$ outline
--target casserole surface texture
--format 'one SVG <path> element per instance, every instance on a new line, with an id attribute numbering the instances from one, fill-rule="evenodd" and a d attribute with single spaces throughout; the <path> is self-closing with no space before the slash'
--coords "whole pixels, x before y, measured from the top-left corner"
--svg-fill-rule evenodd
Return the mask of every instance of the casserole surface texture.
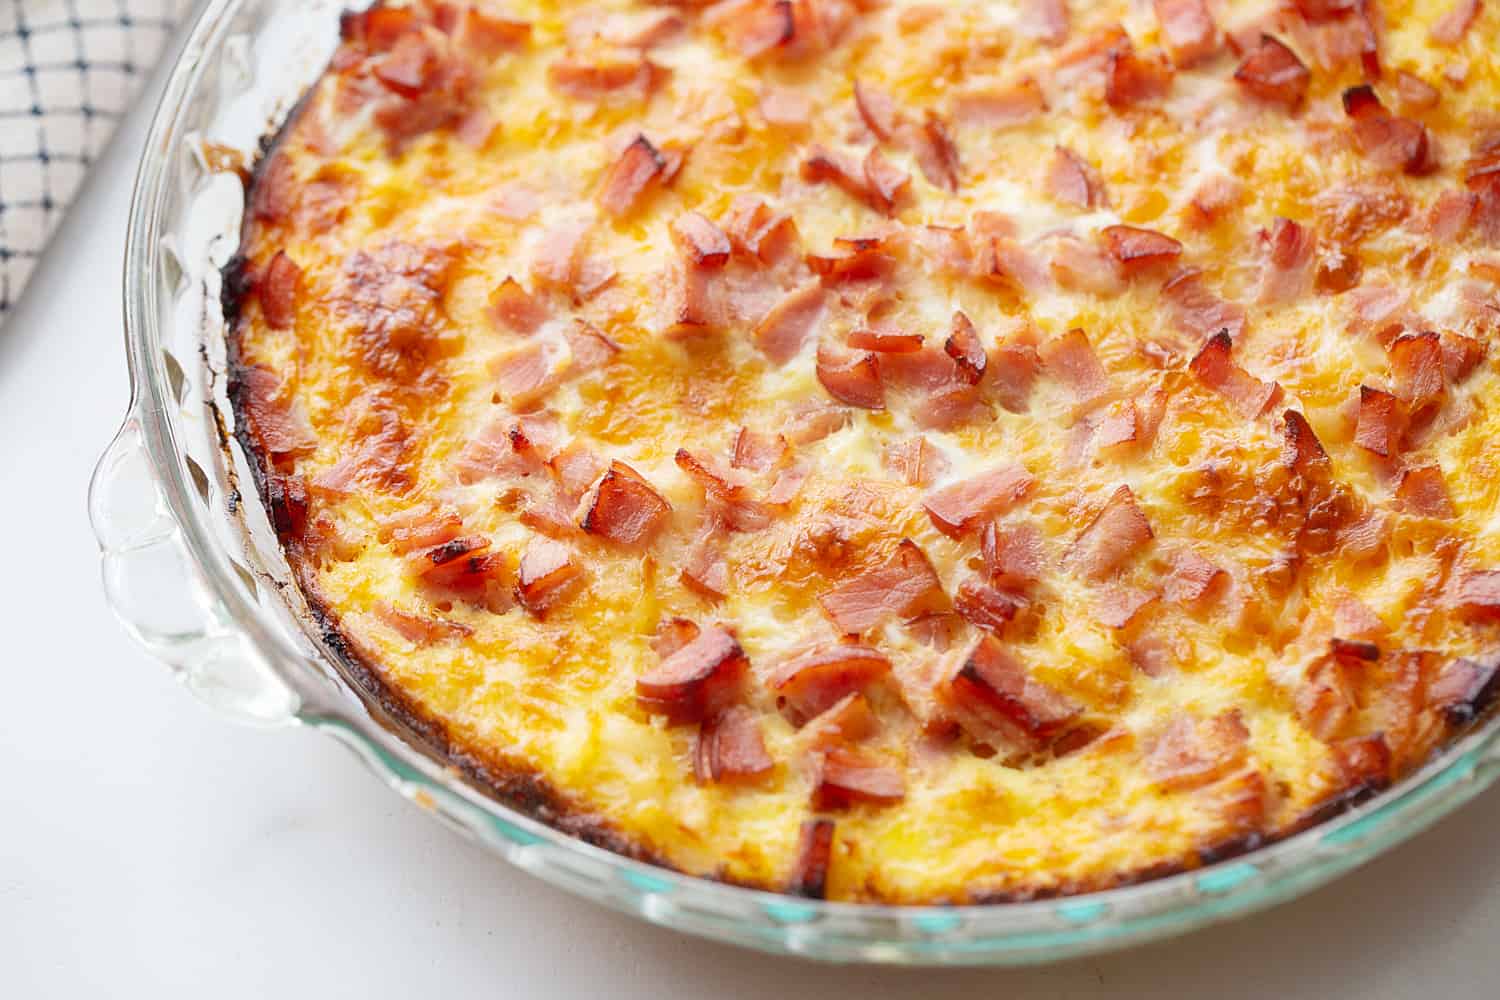
<path id="1" fill-rule="evenodd" d="M 338 52 L 251 178 L 241 253 L 227 285 L 237 425 L 290 565 L 335 642 L 390 704 L 505 799 L 590 840 L 696 874 L 827 898 L 901 903 L 1000 900 L 1097 889 L 1217 860 L 1282 836 L 1401 779 L 1485 711 L 1496 690 L 1495 622 L 1500 619 L 1495 330 L 1500 269 L 1500 82 L 1487 52 L 1500 29 L 1500 10 L 1396 3 L 907 3 L 901 2 L 515 3 L 503 6 L 425 3 L 346 16 Z"/>

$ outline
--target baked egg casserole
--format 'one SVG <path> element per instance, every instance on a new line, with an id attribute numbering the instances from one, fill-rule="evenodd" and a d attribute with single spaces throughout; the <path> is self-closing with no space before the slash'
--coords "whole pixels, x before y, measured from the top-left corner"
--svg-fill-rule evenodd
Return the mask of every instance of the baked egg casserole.
<path id="1" fill-rule="evenodd" d="M 1471 0 L 1000 0 L 940 3 L 911 0 L 418 0 L 345 15 L 333 59 L 249 175 L 241 251 L 224 275 L 236 433 L 305 602 L 353 673 L 436 751 L 513 806 L 590 842 L 698 876 L 811 897 L 904 904 L 993 902 L 1092 891 L 1211 863 L 1300 831 L 1390 786 L 1488 715 L 1500 674 L 1500 359 L 1488 346 L 1500 323 L 1500 6 Z"/>

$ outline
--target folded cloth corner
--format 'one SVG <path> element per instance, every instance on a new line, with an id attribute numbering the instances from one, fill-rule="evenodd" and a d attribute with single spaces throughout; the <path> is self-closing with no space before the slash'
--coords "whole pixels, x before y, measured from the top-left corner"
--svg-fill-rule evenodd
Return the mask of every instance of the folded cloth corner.
<path id="1" fill-rule="evenodd" d="M 16 300 L 93 161 L 102 152 L 188 6 L 188 0 L 0 0 L 0 324 Z"/>

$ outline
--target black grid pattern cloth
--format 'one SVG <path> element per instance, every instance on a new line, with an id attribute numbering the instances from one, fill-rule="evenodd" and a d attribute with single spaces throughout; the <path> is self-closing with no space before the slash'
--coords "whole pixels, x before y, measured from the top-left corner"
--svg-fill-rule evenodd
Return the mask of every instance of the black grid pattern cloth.
<path id="1" fill-rule="evenodd" d="M 0 323 L 13 304 L 94 159 L 103 150 L 187 6 L 187 0 L 0 0 Z"/>

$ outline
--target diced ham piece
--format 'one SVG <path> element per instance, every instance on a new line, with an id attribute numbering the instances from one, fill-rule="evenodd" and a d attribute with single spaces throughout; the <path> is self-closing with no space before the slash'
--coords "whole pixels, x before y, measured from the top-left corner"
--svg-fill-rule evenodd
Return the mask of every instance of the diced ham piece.
<path id="1" fill-rule="evenodd" d="M 1352 312 L 1351 325 L 1360 332 L 1381 333 L 1394 324 L 1401 323 L 1410 300 L 1409 290 L 1388 285 L 1371 283 L 1353 289 L 1346 297 Z"/>
<path id="2" fill-rule="evenodd" d="M 763 504 L 752 497 L 747 484 L 742 481 L 740 474 L 714 466 L 686 449 L 679 449 L 675 455 L 675 463 L 702 487 L 717 517 L 735 531 L 754 531 L 765 527 L 770 522 L 770 513 Z"/>
<path id="3" fill-rule="evenodd" d="M 767 472 L 779 465 L 790 452 L 790 447 L 785 437 L 779 434 L 771 435 L 741 427 L 736 434 L 731 464 L 733 468 L 759 472 Z"/>
<path id="4" fill-rule="evenodd" d="M 1070 21 L 1067 0 L 1025 0 L 1022 10 L 1020 22 L 1026 32 L 1050 46 L 1059 46 L 1068 39 Z"/>
<path id="5" fill-rule="evenodd" d="M 1127 275 L 1133 276 L 1176 261 L 1182 254 L 1183 246 L 1178 240 L 1156 231 L 1127 225 L 1114 225 L 1105 228 L 1102 232 L 1108 252 L 1121 266 Z"/>
<path id="6" fill-rule="evenodd" d="M 766 503 L 776 506 L 783 506 L 791 503 L 799 495 L 806 480 L 811 473 L 811 467 L 805 463 L 798 463 L 780 471 L 765 495 Z"/>
<path id="7" fill-rule="evenodd" d="M 1129 486 L 1122 485 L 1116 489 L 1102 509 L 1078 537 L 1069 554 L 1069 561 L 1087 577 L 1097 580 L 1106 577 L 1152 540 L 1154 533 Z"/>
<path id="8" fill-rule="evenodd" d="M 1366 604 L 1351 593 L 1338 598 L 1334 605 L 1334 625 L 1339 634 L 1361 638 L 1380 637 L 1385 631 L 1384 621 Z"/>
<path id="9" fill-rule="evenodd" d="M 1035 78 L 1026 77 L 1013 83 L 963 91 L 955 97 L 953 105 L 953 118 L 962 125 L 995 129 L 1031 120 L 1045 111 L 1047 107 L 1044 92 Z"/>
<path id="10" fill-rule="evenodd" d="M 1457 0 L 1450 8 L 1433 26 L 1430 33 L 1431 40 L 1437 44 L 1452 46 L 1461 42 L 1480 13 L 1482 6 L 1482 0 Z"/>
<path id="11" fill-rule="evenodd" d="M 800 829 L 798 855 L 786 889 L 788 894 L 813 899 L 823 899 L 826 895 L 828 878 L 833 856 L 834 821 L 826 818 L 805 820 Z"/>
<path id="12" fill-rule="evenodd" d="M 929 111 L 921 127 L 913 131 L 911 138 L 912 152 L 923 174 L 932 185 L 948 192 L 957 192 L 961 179 L 961 164 L 957 147 L 949 133 L 946 123 L 934 113 Z"/>
<path id="13" fill-rule="evenodd" d="M 1271 35 L 1262 35 L 1258 46 L 1249 53 L 1233 75 L 1237 83 L 1249 93 L 1262 100 L 1295 108 L 1302 102 L 1308 91 L 1311 75 L 1306 66 L 1291 49 Z"/>
<path id="14" fill-rule="evenodd" d="M 1004 525 L 998 522 L 991 522 L 985 526 L 981 536 L 981 553 L 986 574 L 996 585 L 1013 590 L 1019 590 L 1040 579 L 1044 554 L 1044 547 L 1040 531 L 1035 525 L 1028 523 Z"/>
<path id="15" fill-rule="evenodd" d="M 768 55 L 778 54 L 791 55 L 813 40 L 799 35 L 798 5 L 803 0 L 734 0 L 710 8 L 704 23 L 723 33 L 728 43 L 747 59 L 755 60 Z M 811 28 L 807 11 L 803 11 L 801 28 Z"/>
<path id="16" fill-rule="evenodd" d="M 944 351 L 954 362 L 961 378 L 972 384 L 977 384 L 983 379 L 988 363 L 988 356 L 972 322 L 962 311 L 954 313 L 950 333 L 944 344 Z"/>
<path id="17" fill-rule="evenodd" d="M 577 318 L 564 330 L 564 338 L 570 350 L 569 375 L 580 375 L 601 367 L 613 359 L 621 350 L 620 346 L 587 321 Z"/>
<path id="18" fill-rule="evenodd" d="M 1402 69 L 1396 75 L 1396 89 L 1400 110 L 1407 112 L 1415 112 L 1428 111 L 1436 107 L 1441 101 L 1441 92 L 1421 78 Z"/>
<path id="19" fill-rule="evenodd" d="M 531 25 L 524 21 L 492 13 L 472 4 L 456 7 L 438 7 L 437 24 L 460 45 L 486 58 L 493 59 L 504 53 L 523 48 L 531 39 Z"/>
<path id="20" fill-rule="evenodd" d="M 295 324 L 296 309 L 302 281 L 302 269 L 283 251 L 277 251 L 269 263 L 263 276 L 255 287 L 266 323 L 274 329 L 289 329 Z"/>
<path id="21" fill-rule="evenodd" d="M 583 445 L 575 442 L 561 449 L 546 462 L 563 497 L 575 505 L 591 487 L 608 469 L 609 463 Z"/>
<path id="22" fill-rule="evenodd" d="M 1460 334 L 1445 334 L 1442 339 L 1445 375 L 1450 384 L 1459 384 L 1469 377 L 1489 353 L 1487 344 Z"/>
<path id="23" fill-rule="evenodd" d="M 1111 297 L 1123 292 L 1126 286 L 1121 266 L 1099 245 L 1069 236 L 1061 236 L 1053 240 L 1049 269 L 1052 278 L 1060 287 L 1073 291 Z"/>
<path id="24" fill-rule="evenodd" d="M 1094 619 L 1106 627 L 1117 630 L 1129 628 L 1148 607 L 1160 600 L 1160 595 L 1153 591 L 1128 586 L 1110 586 L 1100 591 L 1093 612 Z"/>
<path id="25" fill-rule="evenodd" d="M 648 543 L 663 526 L 672 511 L 670 505 L 641 475 L 625 463 L 614 461 L 581 502 L 582 513 L 579 522 L 584 531 L 599 536 L 626 547 L 639 547 Z"/>
<path id="26" fill-rule="evenodd" d="M 922 505 L 936 527 L 950 536 L 961 537 L 977 525 L 980 519 L 992 516 L 1009 508 L 1026 495 L 1035 483 L 1034 477 L 1022 466 L 1015 464 L 1002 464 L 930 493 Z"/>
<path id="27" fill-rule="evenodd" d="M 548 80 L 556 90 L 570 97 L 583 100 L 599 100 L 615 95 L 632 92 L 643 95 L 655 87 L 665 73 L 662 69 L 642 56 L 639 51 L 617 49 L 592 55 L 569 54 L 555 60 L 548 67 Z"/>
<path id="28" fill-rule="evenodd" d="M 490 551 L 491 541 L 481 536 L 467 536 L 453 539 L 409 557 L 409 562 L 418 578 L 426 585 L 458 594 L 475 603 L 482 603 L 494 610 L 504 610 L 504 606 L 497 609 L 490 600 L 491 585 L 500 583 L 506 574 L 505 565 L 498 555 Z"/>
<path id="29" fill-rule="evenodd" d="M 1047 273 L 1025 245 L 1018 240 L 1007 235 L 979 239 L 972 270 L 975 275 L 1024 295 L 1034 294 L 1046 287 Z"/>
<path id="30" fill-rule="evenodd" d="M 801 163 L 801 175 L 804 180 L 813 183 L 833 183 L 851 196 L 876 208 L 880 207 L 867 179 L 865 166 L 856 161 L 852 157 L 820 145 L 814 145 L 808 150 Z"/>
<path id="31" fill-rule="evenodd" d="M 1243 195 L 1243 186 L 1239 181 L 1224 174 L 1214 174 L 1204 181 L 1193 195 L 1184 215 L 1191 225 L 1199 229 L 1206 229 L 1220 221 L 1226 216 L 1229 210 L 1239 204 Z"/>
<path id="32" fill-rule="evenodd" d="M 710 522 L 694 541 L 686 554 L 681 576 L 683 585 L 712 601 L 721 600 L 728 595 L 731 586 L 728 562 L 723 549 L 724 529 Z"/>
<path id="33" fill-rule="evenodd" d="M 344 41 L 362 43 L 369 51 L 382 52 L 389 50 L 402 37 L 408 33 L 421 30 L 421 24 L 413 10 L 407 8 L 375 7 L 356 14 L 350 14 L 340 19 L 340 35 Z"/>
<path id="34" fill-rule="evenodd" d="M 770 772 L 775 764 L 765 748 L 759 717 L 754 711 L 744 706 L 734 706 L 702 722 L 694 749 L 694 773 L 699 782 L 735 783 L 755 780 Z"/>
<path id="35" fill-rule="evenodd" d="M 1465 183 L 1470 190 L 1482 194 L 1492 194 L 1500 181 L 1500 139 L 1488 137 L 1476 144 L 1469 159 L 1465 163 Z"/>
<path id="36" fill-rule="evenodd" d="M 1351 68 L 1357 59 L 1366 79 L 1380 79 L 1380 38 L 1376 33 L 1376 23 L 1370 10 L 1371 0 L 1295 0 L 1299 7 L 1308 7 L 1304 12 L 1305 19 L 1319 25 L 1319 31 L 1307 40 L 1313 48 L 1314 60 L 1326 69 L 1342 72 Z"/>
<path id="37" fill-rule="evenodd" d="M 1398 398 L 1388 392 L 1361 385 L 1355 436 L 1355 444 L 1383 458 L 1392 458 L 1401 451 L 1408 421 L 1406 407 Z"/>
<path id="38" fill-rule="evenodd" d="M 1153 5 L 1165 46 L 1175 65 L 1180 68 L 1188 68 L 1215 54 L 1219 48 L 1220 38 L 1216 23 L 1204 0 L 1153 0 Z"/>
<path id="39" fill-rule="evenodd" d="M 456 511 L 429 502 L 403 508 L 393 515 L 377 518 L 377 539 L 390 545 L 395 554 L 403 555 L 418 549 L 429 549 L 447 542 L 459 536 L 463 528 L 462 519 Z"/>
<path id="40" fill-rule="evenodd" d="M 675 219 L 671 226 L 672 235 L 694 266 L 705 269 L 721 268 L 727 263 L 732 250 L 729 239 L 718 226 L 697 212 L 686 212 Z"/>
<path id="41" fill-rule="evenodd" d="M 1398 395 L 1408 402 L 1414 415 L 1441 402 L 1446 394 L 1446 375 L 1441 340 L 1438 334 L 1430 332 L 1415 334 L 1403 334 L 1394 340 L 1389 349 L 1392 373 Z"/>
<path id="42" fill-rule="evenodd" d="M 957 656 L 951 673 L 942 683 L 942 695 L 960 717 L 960 722 L 978 738 L 987 739 L 996 734 L 1025 746 L 1050 743 L 1081 713 L 1079 707 L 1058 691 L 1033 677 L 1024 665 L 994 636 L 984 635 L 971 647 Z"/>
<path id="43" fill-rule="evenodd" d="M 1179 791 L 1200 788 L 1228 775 L 1244 763 L 1250 735 L 1237 710 L 1229 710 L 1209 719 L 1185 715 L 1179 716 L 1147 746 L 1147 766 L 1159 786 L 1166 791 Z"/>
<path id="44" fill-rule="evenodd" d="M 435 89 L 443 72 L 443 57 L 429 37 L 416 33 L 407 33 L 397 40 L 386 56 L 375 65 L 374 75 L 382 84 L 404 97 L 414 99 L 427 91 Z"/>
<path id="45" fill-rule="evenodd" d="M 1228 572 L 1189 549 L 1175 554 L 1164 587 L 1164 595 L 1167 600 L 1191 609 L 1199 609 L 1211 601 L 1229 582 Z"/>
<path id="46" fill-rule="evenodd" d="M 617 217 L 624 217 L 634 208 L 649 186 L 662 175 L 667 165 L 666 157 L 643 135 L 637 135 L 606 173 L 598 195 L 599 204 L 606 212 Z"/>
<path id="47" fill-rule="evenodd" d="M 804 728 L 808 735 L 808 744 L 812 747 L 824 750 L 861 741 L 875 734 L 879 729 L 880 723 L 867 698 L 859 693 L 852 693 L 809 722 Z"/>
<path id="48" fill-rule="evenodd" d="M 729 237 L 735 251 L 768 264 L 773 262 L 796 241 L 796 228 L 789 215 L 774 211 L 762 201 L 750 195 L 741 195 L 736 197 L 728 211 L 721 221 L 721 227 Z"/>
<path id="49" fill-rule="evenodd" d="M 1245 328 L 1246 316 L 1243 306 L 1223 300 L 1204 284 L 1201 272 L 1195 269 L 1184 269 L 1164 284 L 1161 293 L 1169 305 L 1177 327 L 1185 333 L 1206 338 L 1223 331 L 1232 338 L 1241 334 Z"/>
<path id="50" fill-rule="evenodd" d="M 760 114 L 768 124 L 789 129 L 803 130 L 811 123 L 812 105 L 807 95 L 796 89 L 766 85 L 762 90 L 758 104 Z"/>
<path id="51" fill-rule="evenodd" d="M 553 607 L 566 598 L 583 582 L 583 570 L 574 560 L 572 550 L 560 543 L 541 536 L 531 540 L 521 558 L 518 571 L 517 597 L 522 606 L 538 617 L 543 617 Z"/>
<path id="52" fill-rule="evenodd" d="M 1073 151 L 1063 146 L 1057 146 L 1054 151 L 1046 178 L 1046 190 L 1058 201 L 1086 210 L 1092 210 L 1104 207 L 1108 204 L 1102 181 L 1094 168 Z"/>
<path id="53" fill-rule="evenodd" d="M 712 271 L 685 260 L 668 267 L 663 283 L 664 296 L 662 303 L 663 332 L 673 339 L 685 339 L 721 325 L 726 316 L 720 290 Z"/>
<path id="54" fill-rule="evenodd" d="M 518 222 L 533 218 L 542 208 L 542 196 L 531 187 L 521 182 L 502 183 L 493 189 L 491 203 L 496 214 L 507 221 Z"/>
<path id="55" fill-rule="evenodd" d="M 894 556 L 887 563 L 839 585 L 818 598 L 820 605 L 839 628 L 847 634 L 862 634 L 894 616 L 909 617 L 942 597 L 941 583 L 925 553 L 909 540 L 902 540 Z"/>
<path id="56" fill-rule="evenodd" d="M 1365 0 L 1292 0 L 1292 6 L 1307 22 L 1314 24 L 1341 19 L 1352 14 Z"/>
<path id="57" fill-rule="evenodd" d="M 1407 469 L 1402 474 L 1395 492 L 1396 504 L 1405 512 L 1420 516 L 1441 519 L 1451 519 L 1457 515 L 1441 469 L 1436 464 L 1423 467 Z"/>
<path id="58" fill-rule="evenodd" d="M 384 601 L 376 601 L 372 608 L 374 615 L 408 641 L 420 645 L 428 645 L 454 638 L 463 638 L 472 635 L 473 629 L 463 623 L 435 616 L 421 615 L 398 608 Z"/>
<path id="59" fill-rule="evenodd" d="M 1135 52 L 1128 39 L 1108 50 L 1105 63 L 1105 98 L 1110 107 L 1123 109 L 1164 96 L 1169 91 L 1172 81 L 1171 68 L 1154 58 L 1144 58 Z"/>
<path id="60" fill-rule="evenodd" d="M 563 381 L 570 361 L 555 346 L 539 340 L 532 340 L 513 350 L 501 355 L 491 363 L 491 370 L 495 377 L 498 390 L 509 405 L 517 409 L 525 409 L 538 402 Z"/>
<path id="61" fill-rule="evenodd" d="M 648 713 L 665 715 L 672 724 L 699 722 L 717 715 L 732 703 L 748 667 L 748 659 L 733 634 L 721 626 L 713 625 L 702 629 L 697 637 L 663 659 L 660 665 L 637 678 L 635 687 L 637 700 L 641 708 Z"/>
<path id="62" fill-rule="evenodd" d="M 1079 402 L 1088 402 L 1103 396 L 1109 389 L 1108 377 L 1087 336 L 1081 329 L 1075 329 L 1044 344 L 1040 350 L 1040 358 L 1048 373 L 1063 383 Z"/>
<path id="63" fill-rule="evenodd" d="M 860 692 L 889 673 L 891 665 L 886 655 L 860 644 L 834 643 L 813 648 L 790 659 L 774 668 L 767 678 L 767 683 L 788 718 L 799 728 L 853 693 Z"/>
<path id="64" fill-rule="evenodd" d="M 700 626 L 689 619 L 676 617 L 660 619 L 656 627 L 651 646 L 660 658 L 665 659 L 697 638 L 701 632 Z"/>
<path id="65" fill-rule="evenodd" d="M 1500 693 L 1500 661 L 1493 653 L 1482 659 L 1457 658 L 1446 664 L 1432 680 L 1427 691 L 1427 702 L 1442 711 L 1451 726 L 1465 726 L 1480 717 Z"/>
<path id="66" fill-rule="evenodd" d="M 818 380 L 833 398 L 848 405 L 874 410 L 885 409 L 885 393 L 878 356 L 873 353 L 848 351 L 828 342 L 819 344 L 816 357 L 816 373 Z"/>
<path id="67" fill-rule="evenodd" d="M 1470 619 L 1492 621 L 1500 620 L 1500 571 L 1490 570 L 1467 571 L 1456 580 L 1453 588 L 1455 606 Z"/>
<path id="68" fill-rule="evenodd" d="M 1284 430 L 1283 463 L 1297 475 L 1319 477 L 1326 475 L 1329 459 L 1326 451 L 1303 414 L 1294 410 L 1288 410 L 1283 413 Z"/>
<path id="69" fill-rule="evenodd" d="M 655 10 L 631 14 L 618 14 L 607 16 L 601 26 L 600 36 L 611 44 L 640 49 L 649 49 L 671 38 L 684 28 L 686 23 L 682 15 L 674 11 Z"/>
<path id="70" fill-rule="evenodd" d="M 990 356 L 988 368 L 988 390 L 1005 409 L 1015 413 L 1026 412 L 1030 395 L 1042 366 L 1041 359 L 1035 347 L 1027 343 L 1002 343 Z"/>
<path id="71" fill-rule="evenodd" d="M 593 224 L 586 220 L 573 220 L 558 224 L 544 232 L 538 244 L 532 266 L 532 275 L 538 283 L 557 288 L 566 292 L 588 297 L 612 280 L 615 271 L 608 265 L 590 258 L 585 253 L 588 236 Z"/>
<path id="72" fill-rule="evenodd" d="M 850 425 L 851 418 L 847 409 L 837 405 L 820 401 L 805 401 L 792 407 L 782 424 L 782 433 L 790 444 L 799 446 L 817 442 Z"/>
<path id="73" fill-rule="evenodd" d="M 753 334 L 756 345 L 776 365 L 784 364 L 796 355 L 813 332 L 824 312 L 826 294 L 820 282 L 813 281 L 791 291 L 772 307 L 756 326 Z"/>
<path id="74" fill-rule="evenodd" d="M 1263 303 L 1287 303 L 1300 297 L 1310 290 L 1312 282 L 1312 265 L 1317 238 L 1309 228 L 1291 220 L 1278 217 L 1274 222 L 1270 231 L 1261 237 L 1267 257 L 1260 284 L 1259 301 Z"/>
<path id="75" fill-rule="evenodd" d="M 883 464 L 898 476 L 903 483 L 912 486 L 926 486 L 947 471 L 948 463 L 940 451 L 933 446 L 925 437 L 919 435 L 887 446 L 883 454 Z"/>
<path id="76" fill-rule="evenodd" d="M 910 182 L 910 175 L 887 159 L 878 147 L 872 147 L 863 161 L 863 170 L 867 200 L 875 207 L 886 214 L 890 214 Z"/>
<path id="77" fill-rule="evenodd" d="M 1413 120 L 1392 115 L 1384 109 L 1374 91 L 1368 84 L 1344 91 L 1343 100 L 1346 113 L 1353 120 L 1355 139 L 1362 152 L 1376 163 L 1389 169 L 1399 169 L 1408 174 L 1422 174 L 1430 172 L 1435 166 L 1428 134 L 1424 126 Z"/>
<path id="78" fill-rule="evenodd" d="M 251 365 L 240 369 L 237 381 L 238 400 L 243 409 L 251 433 L 265 451 L 273 455 L 288 455 L 312 450 L 318 442 L 312 428 L 296 400 L 286 390 L 281 378 L 269 368 Z"/>
<path id="79" fill-rule="evenodd" d="M 1031 602 L 1020 594 L 992 585 L 977 577 L 971 577 L 960 584 L 954 600 L 954 607 L 958 614 L 972 625 L 998 635 L 1003 634 L 1008 624 L 1028 608 Z"/>
<path id="80" fill-rule="evenodd" d="M 1340 774 L 1351 788 L 1361 790 L 1384 787 L 1390 782 L 1391 756 L 1389 748 L 1382 733 L 1366 737 L 1358 737 L 1340 741 L 1332 746 L 1333 757 Z"/>
<path id="81" fill-rule="evenodd" d="M 903 125 L 903 117 L 894 99 L 889 93 L 862 80 L 856 79 L 853 88 L 856 108 L 862 120 L 879 141 L 886 143 L 895 139 Z"/>
<path id="82" fill-rule="evenodd" d="M 1144 438 L 1135 402 L 1126 400 L 1116 404 L 1105 414 L 1098 424 L 1094 436 L 1094 442 L 1100 450 L 1134 443 Z"/>
<path id="83" fill-rule="evenodd" d="M 834 748 L 824 753 L 817 769 L 812 801 L 814 808 L 821 810 L 845 809 L 855 804 L 889 805 L 904 800 L 906 790 L 904 777 L 898 767 L 844 748 Z"/>
<path id="84" fill-rule="evenodd" d="M 1221 394 L 1240 415 L 1248 419 L 1258 416 L 1271 407 L 1283 394 L 1278 383 L 1259 380 L 1240 367 L 1231 357 L 1232 341 L 1227 332 L 1221 331 L 1209 339 L 1190 363 L 1190 370 L 1206 386 Z"/>
<path id="85" fill-rule="evenodd" d="M 508 277 L 492 293 L 489 302 L 491 312 L 500 323 L 514 333 L 526 335 L 533 333 L 550 318 L 550 312 L 544 304 L 530 294 L 512 277 Z"/>

